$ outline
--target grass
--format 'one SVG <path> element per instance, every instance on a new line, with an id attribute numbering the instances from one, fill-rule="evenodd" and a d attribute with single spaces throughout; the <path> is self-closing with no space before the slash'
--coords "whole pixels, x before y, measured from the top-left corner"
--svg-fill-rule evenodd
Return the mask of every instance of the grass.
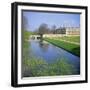
<path id="1" fill-rule="evenodd" d="M 60 39 L 73 42 L 80 43 L 80 36 L 64 36 L 56 39 Z"/>
<path id="2" fill-rule="evenodd" d="M 23 30 L 23 38 L 24 40 L 28 40 L 30 36 L 31 35 L 34 33 L 27 31 Z"/>
<path id="3" fill-rule="evenodd" d="M 72 64 L 70 64 L 67 60 L 63 58 L 59 60 L 60 59 L 57 60 L 53 63 L 47 64 L 49 63 L 45 62 L 45 60 L 37 58 L 38 59 L 34 58 L 33 59 L 29 60 L 31 59 L 27 60 L 26 59 L 24 63 L 27 67 L 28 66 L 30 73 L 28 76 L 30 77 L 31 75 L 31 77 L 40 76 L 47 76 L 62 75 L 72 75 L 75 74 L 73 75 L 77 74 L 77 71 Z"/>
<path id="4" fill-rule="evenodd" d="M 73 44 L 66 42 L 58 40 L 54 38 L 54 39 L 49 38 L 45 38 L 43 39 L 55 45 L 68 51 L 78 56 L 80 56 L 80 46 L 78 45 Z"/>

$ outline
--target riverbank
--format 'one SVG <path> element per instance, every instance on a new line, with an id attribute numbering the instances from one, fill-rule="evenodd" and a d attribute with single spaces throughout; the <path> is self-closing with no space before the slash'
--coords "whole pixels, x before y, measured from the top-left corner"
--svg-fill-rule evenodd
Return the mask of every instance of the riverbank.
<path id="1" fill-rule="evenodd" d="M 34 54 L 33 55 L 33 51 L 32 49 L 36 50 L 36 51 L 39 53 L 36 54 L 40 53 L 37 51 L 39 49 L 38 48 L 39 47 L 36 46 L 39 46 L 42 45 L 44 46 L 41 46 L 41 52 L 43 47 L 43 51 L 44 49 L 43 53 L 45 50 L 46 53 L 47 49 L 49 49 L 50 51 L 50 46 L 49 47 L 49 48 L 47 47 L 45 43 L 40 44 L 40 45 L 38 43 L 38 45 L 35 43 L 34 45 L 32 43 L 33 42 L 29 42 L 27 41 L 25 42 L 24 42 L 23 57 L 23 71 L 22 75 L 23 73 L 22 77 L 30 77 L 45 76 L 49 76 L 64 75 L 76 75 L 80 74 L 78 67 L 77 69 L 76 67 L 73 63 L 72 65 L 72 62 L 66 57 L 65 56 L 61 58 L 61 57 L 56 58 L 53 62 L 49 63 L 43 58 L 42 59 L 43 55 L 39 57 L 39 54 L 38 56 Z M 31 47 L 33 46 L 35 45 L 36 45 L 35 47 L 37 47 L 37 50 L 36 48 Z M 58 53 L 54 49 L 51 49 L 52 50 L 53 50 L 56 52 L 54 53 Z M 52 55 L 53 51 L 52 54 L 51 52 L 47 55 Z M 51 47 L 52 45 L 50 43 Z M 74 60 L 73 57 L 72 59 Z M 54 56 L 50 56 L 52 57 Z"/>
<path id="2" fill-rule="evenodd" d="M 54 45 L 64 49 L 75 55 L 76 55 L 80 57 L 80 45 L 77 45 L 66 42 L 59 40 L 58 40 L 54 38 L 54 39 L 49 38 L 45 38 L 43 39 Z"/>
<path id="3" fill-rule="evenodd" d="M 29 38 L 31 34 L 27 32 L 24 33 L 23 44 L 23 48 L 22 52 L 23 50 L 22 57 L 22 77 L 30 77 L 49 76 L 64 75 L 76 75 L 80 74 L 79 69 L 75 65 L 70 62 L 72 61 L 68 61 L 70 60 L 66 57 L 65 56 L 61 58 L 62 57 L 55 58 L 54 62 L 50 63 L 47 62 L 43 57 L 45 54 L 46 53 L 47 57 L 46 55 L 46 59 L 48 57 L 49 59 L 51 55 L 52 58 L 53 54 L 52 55 L 53 51 L 52 52 L 51 50 L 54 50 L 56 54 L 57 53 L 59 53 L 55 51 L 56 49 L 55 47 L 55 50 L 53 49 L 50 50 L 50 49 L 50 45 L 47 44 L 42 42 L 42 43 L 38 41 L 39 42 L 37 46 L 36 42 L 33 46 L 32 42 L 30 42 Z M 38 55 L 34 55 L 33 53 L 33 50 L 37 52 L 35 53 Z M 41 50 L 41 52 L 40 52 L 37 50 Z M 51 51 L 48 52 L 50 53 L 47 52 L 49 50 Z M 40 53 L 42 54 L 39 54 Z"/>
<path id="4" fill-rule="evenodd" d="M 25 65 L 29 68 L 27 69 L 26 69 L 23 76 L 26 77 L 30 77 L 45 76 L 49 76 L 64 75 L 76 75 L 81 74 L 77 71 L 79 70 L 75 68 L 74 65 L 70 64 L 70 62 L 68 62 L 68 60 L 64 58 L 55 60 L 55 62 L 51 63 L 48 64 L 45 60 L 38 58 L 33 57 L 33 58 L 26 60 L 25 61 Z"/>

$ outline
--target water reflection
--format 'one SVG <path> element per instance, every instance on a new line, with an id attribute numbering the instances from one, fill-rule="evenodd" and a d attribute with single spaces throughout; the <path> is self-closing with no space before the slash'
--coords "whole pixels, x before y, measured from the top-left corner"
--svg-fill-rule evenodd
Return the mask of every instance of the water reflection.
<path id="1" fill-rule="evenodd" d="M 34 75 L 31 73 L 39 71 L 38 70 L 40 71 L 42 69 L 42 71 L 46 70 L 44 68 L 43 70 L 44 66 L 41 68 L 40 65 L 37 67 L 40 67 L 39 69 L 38 69 L 34 67 L 33 71 L 31 71 L 31 66 L 36 63 L 36 62 L 36 60 L 39 60 L 38 63 L 40 61 L 40 59 L 40 58 L 47 63 L 48 63 L 48 65 L 55 63 L 57 60 L 60 60 L 61 62 L 62 58 L 66 59 L 69 64 L 70 62 L 70 65 L 74 66 L 74 69 L 77 70 L 73 73 L 76 74 L 80 74 L 80 59 L 79 57 L 72 54 L 61 48 L 55 46 L 45 41 L 41 40 L 37 39 L 39 40 L 32 40 L 34 39 L 30 40 L 29 45 L 28 49 L 29 47 L 29 51 L 30 52 L 26 53 L 25 57 L 29 57 L 24 59 L 27 60 L 29 60 L 30 59 L 32 61 L 30 62 L 30 63 L 25 62 L 28 63 L 24 66 L 22 67 L 24 67 L 23 70 L 23 75 L 22 73 L 23 77 L 27 77 L 32 76 Z M 31 63 L 34 59 L 31 58 L 31 57 L 35 58 L 35 60 L 35 63 L 31 64 L 33 63 Z M 56 76 L 57 75 L 59 74 L 55 73 L 57 71 L 54 72 Z M 51 72 L 53 71 L 53 67 L 52 66 Z M 62 68 L 58 68 L 55 70 L 59 69 L 59 70 Z M 35 74 L 36 75 L 38 73 L 35 73 Z M 30 66 L 27 65 L 30 64 Z M 66 67 L 67 69 L 67 64 Z M 48 70 L 50 69 L 49 67 Z M 46 65 L 45 67 L 47 67 Z M 46 74 L 45 72 L 44 74 Z"/>
<path id="2" fill-rule="evenodd" d="M 77 65 L 80 64 L 80 58 L 79 57 L 74 55 L 70 53 L 65 50 L 64 50 L 61 48 L 59 48 L 45 41 L 37 40 L 31 40 L 30 43 L 31 44 L 30 47 L 32 51 L 36 57 L 41 57 L 46 61 L 49 63 L 51 63 L 55 60 L 59 58 L 59 59 L 64 57 L 65 58 L 69 60 L 71 64 L 72 63 Z"/>
<path id="3" fill-rule="evenodd" d="M 40 40 L 39 42 L 39 46 L 42 50 L 43 52 L 47 52 L 48 48 L 49 48 L 49 44 L 47 42 L 43 41 Z"/>

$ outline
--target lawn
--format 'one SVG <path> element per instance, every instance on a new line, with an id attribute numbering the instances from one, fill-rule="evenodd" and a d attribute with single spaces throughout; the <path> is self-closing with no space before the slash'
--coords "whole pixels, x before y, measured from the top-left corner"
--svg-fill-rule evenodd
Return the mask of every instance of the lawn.
<path id="1" fill-rule="evenodd" d="M 57 39 L 53 38 L 55 39 L 51 38 L 45 38 L 43 39 L 53 44 L 54 45 L 55 45 L 68 51 L 75 55 L 80 56 L 80 45 L 72 44 L 67 42 L 61 41 L 59 40 L 61 39 Z"/>
<path id="2" fill-rule="evenodd" d="M 58 38 L 59 39 L 60 39 L 73 42 L 80 43 L 80 36 L 66 36 Z"/>

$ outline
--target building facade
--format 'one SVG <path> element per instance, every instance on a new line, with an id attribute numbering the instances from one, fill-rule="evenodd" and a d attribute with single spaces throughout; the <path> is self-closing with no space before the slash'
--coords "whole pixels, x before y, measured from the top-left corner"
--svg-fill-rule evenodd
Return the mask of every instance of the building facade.
<path id="1" fill-rule="evenodd" d="M 78 27 L 69 27 L 71 28 L 66 28 L 66 35 L 80 35 L 80 28 Z"/>

